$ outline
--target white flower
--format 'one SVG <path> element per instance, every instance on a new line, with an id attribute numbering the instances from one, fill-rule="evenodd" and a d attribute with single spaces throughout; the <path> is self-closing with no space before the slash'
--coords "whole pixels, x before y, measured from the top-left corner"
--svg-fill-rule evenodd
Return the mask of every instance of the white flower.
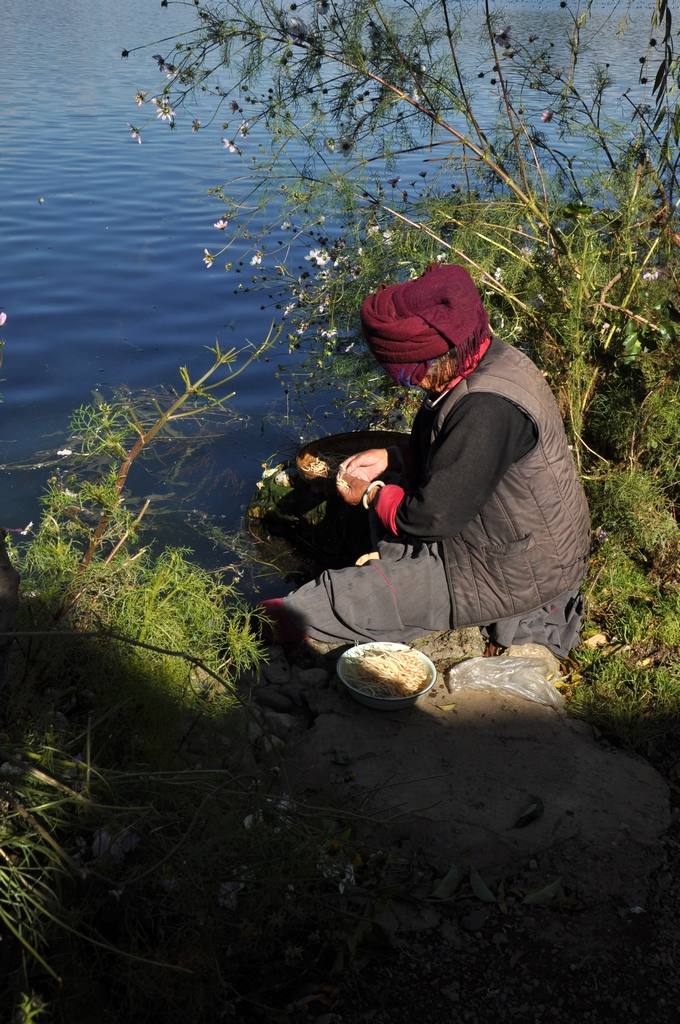
<path id="1" fill-rule="evenodd" d="M 242 137 L 246 137 L 250 129 L 250 125 L 248 121 L 244 120 L 241 124 L 239 128 L 239 135 Z"/>
<path id="2" fill-rule="evenodd" d="M 346 863 L 343 877 L 339 880 L 338 887 L 340 894 L 344 893 L 345 887 L 348 885 L 354 885 L 356 880 L 353 865 L 349 862 L 347 865 Z"/>
<path id="3" fill-rule="evenodd" d="M 68 448 L 62 448 L 64 449 L 57 450 L 56 454 L 59 456 L 63 456 L 65 457 L 69 456 L 73 454 L 72 450 Z"/>
<path id="4" fill-rule="evenodd" d="M 156 107 L 156 116 L 162 121 L 170 123 L 174 123 L 175 113 L 168 102 L 164 98 L 153 97 L 152 102 Z"/>
<path id="5" fill-rule="evenodd" d="M 493 276 L 496 281 L 500 283 L 503 278 L 503 273 L 501 268 L 497 267 L 494 272 Z"/>
<path id="6" fill-rule="evenodd" d="M 441 263 L 447 260 L 448 258 L 448 253 L 444 252 L 443 253 L 439 253 L 436 257 L 436 262 Z"/>
<path id="7" fill-rule="evenodd" d="M 372 235 L 377 233 L 381 230 L 380 229 L 378 225 L 370 225 L 366 230 L 366 234 L 368 235 Z"/>
<path id="8" fill-rule="evenodd" d="M 284 319 L 289 315 L 292 310 L 295 309 L 296 305 L 295 303 L 290 303 L 283 307 L 282 316 Z"/>
<path id="9" fill-rule="evenodd" d="M 333 328 L 327 329 L 321 329 L 319 333 L 321 337 L 328 339 L 332 339 L 337 337 L 338 333 L 337 329 Z"/>
<path id="10" fill-rule="evenodd" d="M 135 96 L 135 102 L 138 107 L 142 106 L 145 100 L 147 93 L 143 91 L 138 91 Z"/>
<path id="11" fill-rule="evenodd" d="M 221 218 L 213 224 L 214 229 L 223 230 L 228 226 L 229 221 Z"/>
<path id="12" fill-rule="evenodd" d="M 250 265 L 257 266 L 261 265 L 263 257 L 263 253 L 261 251 L 257 251 L 251 258 Z"/>
<path id="13" fill-rule="evenodd" d="M 657 280 L 660 276 L 661 272 L 659 268 L 645 271 L 641 274 L 643 280 L 648 281 L 652 281 Z"/>
<path id="14" fill-rule="evenodd" d="M 214 259 L 214 255 L 210 253 L 208 249 L 204 249 L 203 261 L 206 267 L 209 268 L 213 265 Z"/>
<path id="15" fill-rule="evenodd" d="M 196 133 L 200 130 L 201 126 L 201 123 L 199 119 L 194 119 L 192 122 L 192 133 Z"/>
<path id="16" fill-rule="evenodd" d="M 282 230 L 286 230 L 290 228 L 291 227 L 291 223 L 287 220 L 285 220 L 280 226 Z"/>
<path id="17" fill-rule="evenodd" d="M 353 865 L 349 862 L 331 858 L 327 853 L 323 852 L 317 862 L 317 869 L 322 877 L 328 879 L 337 881 L 339 892 L 343 893 L 347 885 L 354 885 L 356 880 Z"/>
<path id="18" fill-rule="evenodd" d="M 231 140 L 222 137 L 222 144 L 224 148 L 228 150 L 228 152 L 233 153 L 241 154 L 240 148 Z"/>
<path id="19" fill-rule="evenodd" d="M 132 140 L 142 144 L 142 141 L 140 131 L 136 127 L 129 123 L 128 126 L 130 134 Z"/>
<path id="20" fill-rule="evenodd" d="M 316 266 L 321 267 L 325 266 L 330 261 L 330 257 L 328 253 L 325 249 L 311 249 L 305 257 L 305 260 L 313 262 Z"/>
<path id="21" fill-rule="evenodd" d="M 392 231 L 388 229 L 388 230 L 383 231 L 382 236 L 383 240 L 387 242 L 388 242 L 392 239 L 393 235 Z"/>

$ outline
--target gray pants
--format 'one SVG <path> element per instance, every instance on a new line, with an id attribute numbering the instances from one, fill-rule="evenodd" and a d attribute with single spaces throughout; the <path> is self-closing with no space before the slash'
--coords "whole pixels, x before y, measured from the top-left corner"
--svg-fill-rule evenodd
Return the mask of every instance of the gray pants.
<path id="1" fill-rule="evenodd" d="M 287 614 L 307 636 L 329 643 L 383 641 L 408 642 L 428 633 L 452 629 L 452 608 L 443 561 L 438 543 L 406 544 L 398 540 L 382 539 L 375 545 L 381 557 L 364 565 L 326 571 L 285 598 L 283 606 Z M 541 608 L 485 625 L 482 631 L 488 638 L 505 647 L 518 643 L 532 642 L 544 645 L 559 657 L 565 657 L 578 642 L 583 615 L 583 601 L 577 589 L 561 594 Z"/>
<path id="2" fill-rule="evenodd" d="M 451 629 L 451 604 L 443 562 L 436 543 L 406 544 L 398 540 L 383 540 L 376 545 L 381 559 L 370 561 L 365 565 L 325 571 L 315 580 L 305 585 L 284 599 L 284 610 L 309 637 L 328 642 L 347 641 L 367 642 L 373 640 L 406 642 L 428 633 Z"/>

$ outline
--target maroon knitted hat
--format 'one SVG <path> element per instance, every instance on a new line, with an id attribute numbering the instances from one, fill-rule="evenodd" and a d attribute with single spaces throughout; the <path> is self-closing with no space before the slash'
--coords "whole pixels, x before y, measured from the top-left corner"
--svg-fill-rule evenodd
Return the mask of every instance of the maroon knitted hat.
<path id="1" fill-rule="evenodd" d="M 459 265 L 435 265 L 430 266 L 420 278 L 400 284 L 384 285 L 364 300 L 361 307 L 361 318 L 364 335 L 375 358 L 394 379 L 401 383 L 418 383 L 426 373 L 428 363 L 452 349 L 456 349 L 459 373 L 464 377 L 476 364 L 475 358 L 481 343 L 489 334 L 488 317 L 474 282 L 465 268 Z"/>

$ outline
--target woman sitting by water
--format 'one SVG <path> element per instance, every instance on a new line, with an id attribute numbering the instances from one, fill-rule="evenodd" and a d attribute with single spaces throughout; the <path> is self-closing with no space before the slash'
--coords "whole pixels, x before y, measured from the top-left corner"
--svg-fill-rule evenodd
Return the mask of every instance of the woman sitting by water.
<path id="1" fill-rule="evenodd" d="M 399 385 L 420 387 L 427 393 L 404 445 L 359 452 L 343 462 L 337 481 L 338 495 L 351 505 L 362 503 L 371 519 L 379 558 L 340 570 L 330 570 L 283 599 L 264 602 L 283 640 L 305 636 L 324 642 L 409 641 L 428 632 L 477 625 L 500 646 L 537 641 L 563 657 L 577 643 L 582 610 L 579 588 L 586 571 L 590 540 L 588 507 L 554 398 L 541 372 L 528 357 L 490 333 L 488 317 L 472 278 L 462 266 L 438 264 L 414 281 L 382 287 L 362 302 L 361 318 L 365 339 L 379 364 Z"/>

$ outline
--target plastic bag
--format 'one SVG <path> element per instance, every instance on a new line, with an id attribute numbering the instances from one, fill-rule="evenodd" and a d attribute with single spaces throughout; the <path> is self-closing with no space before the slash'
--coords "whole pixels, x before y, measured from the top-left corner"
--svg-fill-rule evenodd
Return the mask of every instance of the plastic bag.
<path id="1" fill-rule="evenodd" d="M 450 692 L 470 688 L 494 691 L 504 690 L 517 696 L 549 706 L 559 711 L 563 710 L 565 698 L 555 687 L 554 682 L 556 676 L 553 665 L 546 659 L 539 657 L 525 657 L 500 656 L 496 657 L 476 657 L 459 663 L 451 668 L 447 674 L 446 683 Z"/>

